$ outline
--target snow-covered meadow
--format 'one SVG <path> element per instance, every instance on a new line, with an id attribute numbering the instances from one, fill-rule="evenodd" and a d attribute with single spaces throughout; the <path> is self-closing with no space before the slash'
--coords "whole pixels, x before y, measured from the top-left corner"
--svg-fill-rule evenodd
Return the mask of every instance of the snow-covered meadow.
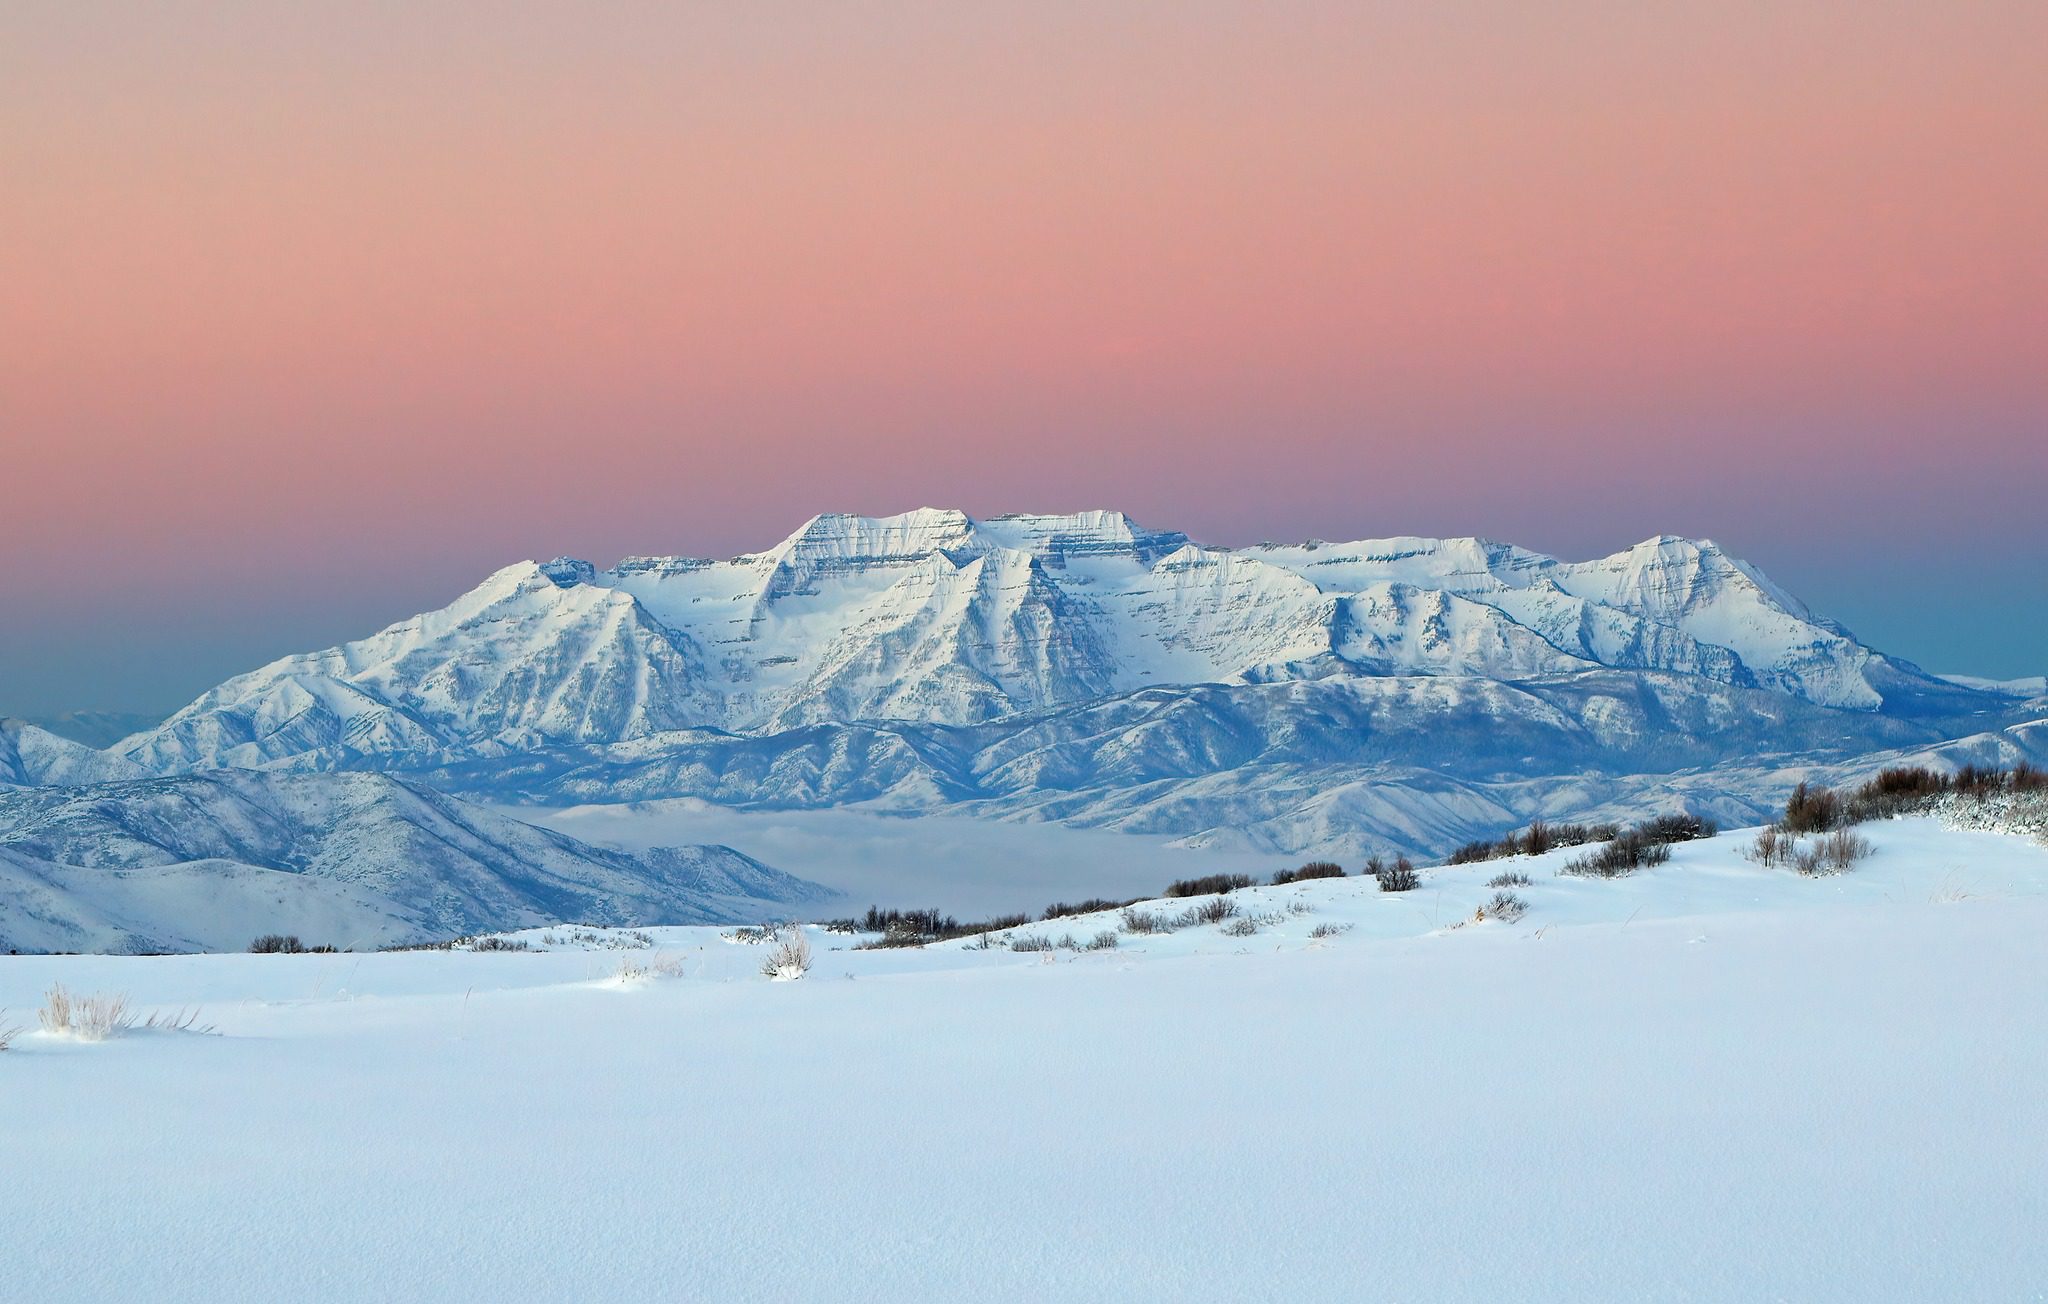
<path id="1" fill-rule="evenodd" d="M 1913 818 L 1865 826 L 1876 852 L 1846 874 L 1814 879 L 1744 861 L 1745 833 L 1677 846 L 1672 863 L 1612 881 L 1557 876 L 1570 851 L 1424 872 L 1419 889 L 1390 895 L 1357 876 L 1233 892 L 1241 937 L 1208 923 L 1165 934 L 1121 933 L 1116 913 L 1030 925 L 1009 937 L 1118 936 L 1114 949 L 1033 951 L 950 942 L 917 949 L 853 950 L 860 939 L 809 929 L 815 960 L 803 982 L 762 978 L 764 950 L 713 928 L 518 933 L 535 952 L 0 957 L 0 1026 L 27 1025 L 1 1057 L 0 1297 L 26 1300 L 533 1299 L 2040 1299 L 2048 1287 L 2039 1216 L 2048 1194 L 2048 846 Z M 138 1015 L 198 1010 L 195 1032 L 134 1031 L 96 1043 L 36 1031 L 36 1009 L 57 982 L 76 993 L 125 992 Z M 1526 873 L 1520 921 L 1475 920 L 1498 874 Z"/>

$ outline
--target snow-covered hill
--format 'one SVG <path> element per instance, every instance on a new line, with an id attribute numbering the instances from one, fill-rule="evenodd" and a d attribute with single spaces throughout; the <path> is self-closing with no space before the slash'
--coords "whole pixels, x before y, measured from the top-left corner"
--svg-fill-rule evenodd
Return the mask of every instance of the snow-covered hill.
<path id="1" fill-rule="evenodd" d="M 1875 850 L 1848 873 L 1812 879 L 1744 859 L 1745 833 L 1677 845 L 1671 863 L 1610 881 L 1557 874 L 1571 851 L 1427 871 L 1418 890 L 1388 894 L 1360 876 L 1235 891 L 1230 918 L 1129 931 L 1116 911 L 919 948 L 856 949 L 861 938 L 809 930 L 815 963 L 803 982 L 764 979 L 762 952 L 707 927 L 654 930 L 650 938 L 529 930 L 532 953 L 0 957 L 0 1027 L 27 1027 L 0 1057 L 9 1125 L 0 1129 L 6 1297 L 49 1304 L 132 1298 L 167 1304 L 275 1300 L 281 1281 L 306 1300 L 899 1300 L 1722 1301 L 2033 1300 L 2047 1276 L 2048 1080 L 2048 846 L 1917 818 L 1863 826 Z M 39 1031 L 35 1011 L 59 982 L 75 993 L 126 994 L 138 1016 L 186 1014 L 210 1035 L 141 1030 L 95 1043 Z M 1505 874 L 1527 913 L 1482 915 Z M 1169 916 L 1190 901 L 1141 904 Z"/>
<path id="2" fill-rule="evenodd" d="M 283 774 L 220 770 L 206 775 L 0 792 L 0 950 L 164 951 L 241 948 L 260 933 L 297 933 L 307 942 L 363 947 L 560 921 L 624 925 L 751 920 L 782 906 L 818 901 L 825 890 L 721 846 L 673 846 L 632 853 L 597 847 L 384 775 Z"/>

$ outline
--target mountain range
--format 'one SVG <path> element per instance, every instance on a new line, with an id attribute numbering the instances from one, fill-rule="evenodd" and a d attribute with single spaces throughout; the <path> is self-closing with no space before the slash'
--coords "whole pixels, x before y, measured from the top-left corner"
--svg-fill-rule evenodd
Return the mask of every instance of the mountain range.
<path id="1" fill-rule="evenodd" d="M 1596 562 L 1571 563 L 1481 539 L 1396 539 L 1223 550 L 1140 528 L 1118 512 L 974 520 L 959 512 L 926 510 L 888 518 L 818 516 L 770 551 L 730 559 L 630 558 L 605 571 L 573 558 L 506 567 L 449 605 L 338 648 L 285 658 L 227 682 L 114 750 L 157 773 L 217 766 L 399 766 L 639 740 L 696 729 L 763 738 L 810 726 L 884 722 L 962 727 L 1085 706 L 1156 688 L 1345 681 L 1546 682 L 1605 671 L 1660 672 L 1708 686 L 1760 690 L 1805 706 L 1908 716 L 1972 711 L 1984 696 L 1872 650 L 1712 543 L 1662 536 Z"/>
<path id="2" fill-rule="evenodd" d="M 0 735 L 0 784 L 106 785 L 125 804 L 136 782 L 254 771 L 266 780 L 376 772 L 429 799 L 548 805 L 692 797 L 755 811 L 844 807 L 1039 820 L 1166 834 L 1196 845 L 1293 852 L 1383 849 L 1430 855 L 1538 816 L 1565 818 L 1680 804 L 1730 821 L 1761 813 L 1800 775 L 1847 776 L 1899 758 L 2000 763 L 2048 757 L 2048 702 L 2038 682 L 1943 678 L 1871 647 L 1711 541 L 1661 535 L 1595 561 L 1569 561 L 1486 539 L 1397 538 L 1217 549 L 1112 512 L 992 517 L 927 509 L 891 517 L 817 516 L 768 551 L 731 558 L 631 557 L 605 569 L 572 557 L 507 566 L 449 604 L 340 647 L 286 657 L 221 684 L 163 721 L 97 751 L 24 725 Z"/>

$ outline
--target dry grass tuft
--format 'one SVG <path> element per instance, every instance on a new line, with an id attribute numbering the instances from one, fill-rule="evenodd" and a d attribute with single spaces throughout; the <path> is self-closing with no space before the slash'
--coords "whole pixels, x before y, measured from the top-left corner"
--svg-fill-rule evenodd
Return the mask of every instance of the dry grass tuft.
<path id="1" fill-rule="evenodd" d="M 128 999 L 125 993 L 104 994 L 98 993 L 82 997 L 75 996 L 61 984 L 55 984 L 47 993 L 44 1007 L 39 1012 L 39 1021 L 44 1031 L 87 1041 L 102 1041 L 129 1031 L 135 1026 L 136 1017 L 128 1008 Z"/>
<path id="2" fill-rule="evenodd" d="M 781 939 L 763 963 L 761 972 L 773 981 L 791 981 L 803 978 L 813 963 L 811 948 L 801 926 L 791 925 L 783 929 Z"/>

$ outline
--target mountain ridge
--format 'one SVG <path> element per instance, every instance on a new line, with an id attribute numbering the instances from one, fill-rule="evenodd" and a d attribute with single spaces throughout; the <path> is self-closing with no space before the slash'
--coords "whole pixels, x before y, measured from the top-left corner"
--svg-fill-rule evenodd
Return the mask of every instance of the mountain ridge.
<path id="1" fill-rule="evenodd" d="M 1572 562 L 1486 539 L 1399 538 L 1228 549 L 1202 546 L 1179 532 L 1146 530 L 1118 511 L 974 518 L 954 510 L 922 509 L 892 517 L 817 515 L 769 550 L 729 559 L 628 557 L 607 570 L 571 557 L 506 566 L 448 605 L 335 648 L 283 658 L 228 681 L 114 751 L 158 773 L 331 754 L 339 767 L 382 753 L 427 762 L 629 740 L 693 728 L 763 736 L 796 727 L 887 720 L 952 725 L 984 723 L 1099 700 L 1143 687 L 1422 674 L 1507 680 L 1603 670 L 1667 671 L 1856 712 L 1982 701 L 1985 695 L 1873 650 L 1713 542 L 1663 534 L 1591 562 Z"/>

